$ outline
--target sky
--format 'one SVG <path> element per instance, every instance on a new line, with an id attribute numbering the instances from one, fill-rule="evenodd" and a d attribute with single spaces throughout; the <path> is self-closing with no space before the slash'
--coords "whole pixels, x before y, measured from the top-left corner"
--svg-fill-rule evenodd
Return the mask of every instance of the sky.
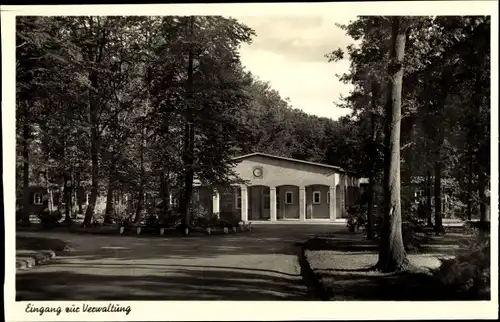
<path id="1" fill-rule="evenodd" d="M 349 113 L 348 109 L 339 108 L 335 106 L 335 102 L 339 102 L 340 95 L 347 95 L 350 89 L 349 85 L 339 82 L 335 75 L 347 72 L 350 63 L 347 58 L 339 62 L 329 64 L 324 55 L 340 47 L 344 49 L 354 41 L 335 25 L 337 23 L 346 24 L 356 16 L 324 16 L 314 15 L 292 16 L 273 16 L 267 15 L 249 17 L 241 16 L 233 17 L 255 30 L 256 34 L 251 45 L 244 44 L 240 51 L 242 63 L 247 69 L 264 81 L 269 81 L 272 88 L 278 91 L 283 98 L 288 97 L 293 107 L 300 109 L 309 114 L 336 119 Z"/>

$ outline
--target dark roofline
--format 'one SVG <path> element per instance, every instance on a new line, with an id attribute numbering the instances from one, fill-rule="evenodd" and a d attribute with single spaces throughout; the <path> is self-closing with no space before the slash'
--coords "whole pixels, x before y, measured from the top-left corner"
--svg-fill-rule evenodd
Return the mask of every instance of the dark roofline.
<path id="1" fill-rule="evenodd" d="M 261 156 L 270 158 L 275 159 L 282 160 L 299 163 L 305 164 L 337 170 L 337 171 L 352 174 L 354 174 L 354 172 L 347 171 L 341 167 L 330 165 L 319 163 L 307 161 L 296 159 L 284 157 L 273 155 L 257 152 L 253 153 L 252 153 L 232 158 L 234 159 L 232 160 L 239 160 L 247 158 L 254 156 Z"/>

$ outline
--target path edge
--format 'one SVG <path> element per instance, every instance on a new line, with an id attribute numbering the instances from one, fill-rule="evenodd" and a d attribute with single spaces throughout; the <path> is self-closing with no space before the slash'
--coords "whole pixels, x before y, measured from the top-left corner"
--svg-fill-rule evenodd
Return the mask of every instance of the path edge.
<path id="1" fill-rule="evenodd" d="M 322 301 L 328 301 L 329 297 L 326 291 L 321 283 L 319 278 L 312 268 L 307 258 L 306 253 L 308 249 L 309 242 L 310 238 L 304 242 L 300 243 L 296 243 L 299 245 L 298 257 L 298 261 L 300 266 L 300 273 L 305 284 L 310 290 L 314 292 L 317 297 Z"/>
<path id="2" fill-rule="evenodd" d="M 24 271 L 38 265 L 43 264 L 55 258 L 57 254 L 52 250 L 43 250 L 35 252 L 37 253 L 25 257 L 19 258 L 16 257 L 16 272 Z"/>

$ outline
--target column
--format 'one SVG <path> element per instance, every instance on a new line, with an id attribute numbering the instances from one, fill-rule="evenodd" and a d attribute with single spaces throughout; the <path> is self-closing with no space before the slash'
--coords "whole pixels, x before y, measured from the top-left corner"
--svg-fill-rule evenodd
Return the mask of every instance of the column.
<path id="1" fill-rule="evenodd" d="M 335 221 L 337 215 L 336 212 L 336 186 L 330 186 L 329 189 L 330 200 L 329 205 L 329 217 L 331 221 Z"/>
<path id="2" fill-rule="evenodd" d="M 299 188 L 299 215 L 300 221 L 305 221 L 306 217 L 306 188 L 302 186 L 300 187 Z"/>
<path id="3" fill-rule="evenodd" d="M 213 195 L 213 213 L 216 214 L 220 213 L 220 196 L 218 190 L 214 188 Z"/>
<path id="4" fill-rule="evenodd" d="M 241 219 L 243 222 L 247 222 L 248 220 L 248 191 L 246 186 L 241 186 Z"/>
<path id="5" fill-rule="evenodd" d="M 270 187 L 270 221 L 272 222 L 276 222 L 277 220 L 277 204 L 276 191 L 276 187 Z"/>

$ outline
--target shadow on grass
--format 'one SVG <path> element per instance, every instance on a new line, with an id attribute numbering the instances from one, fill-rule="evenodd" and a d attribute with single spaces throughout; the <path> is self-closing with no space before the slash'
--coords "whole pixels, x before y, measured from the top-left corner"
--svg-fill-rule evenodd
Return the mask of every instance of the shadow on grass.
<path id="1" fill-rule="evenodd" d="M 378 245 L 373 241 L 368 240 L 360 238 L 358 234 L 358 237 L 349 239 L 329 238 L 312 238 L 306 241 L 304 245 L 307 250 L 336 250 L 350 252 L 361 252 L 368 251 L 372 252 L 378 250 Z"/>
<path id="2" fill-rule="evenodd" d="M 16 236 L 16 249 L 21 250 L 30 250 L 34 251 L 45 250 L 53 250 L 56 254 L 59 253 L 64 252 L 69 243 L 62 240 L 54 238 L 36 237 Z"/>
<path id="3" fill-rule="evenodd" d="M 169 265 L 160 265 L 148 274 L 136 274 L 132 270 L 129 276 L 117 275 L 78 274 L 71 271 L 45 272 L 34 272 L 16 277 L 16 301 L 41 300 L 190 300 L 300 300 L 308 300 L 299 276 L 291 275 L 289 276 L 276 271 L 247 269 L 219 266 Z"/>
<path id="4" fill-rule="evenodd" d="M 318 273 L 322 285 L 329 296 L 330 300 L 347 300 L 370 301 L 425 301 L 448 300 L 457 300 L 452 294 L 445 294 L 444 289 L 440 289 L 439 284 L 431 275 L 421 273 L 405 272 L 388 275 L 383 275 L 376 272 L 363 271 L 351 272 L 348 270 L 333 270 L 326 272 L 322 271 Z"/>
<path id="5" fill-rule="evenodd" d="M 369 240 L 365 238 L 364 234 L 360 233 L 340 234 L 336 233 L 328 237 L 317 237 L 307 240 L 304 244 L 307 250 L 325 250 L 351 252 L 378 252 L 379 247 L 378 240 Z M 442 254 L 453 255 L 457 250 L 459 245 L 467 241 L 471 237 L 466 235 L 461 235 L 440 237 L 424 236 L 416 235 L 409 245 L 406 249 L 408 254 L 418 254 L 422 253 L 429 254 Z"/>
<path id="6" fill-rule="evenodd" d="M 459 301 L 490 300 L 490 294 L 473 295 L 459 292 L 455 289 L 446 286 L 437 278 L 428 272 L 421 269 L 413 268 L 403 272 L 385 274 L 377 271 L 372 266 L 359 268 L 329 268 L 313 269 L 322 294 L 330 300 L 345 301 L 351 300 L 362 301 Z M 349 241 L 339 235 L 334 238 L 314 238 L 307 241 L 304 245 L 308 251 L 336 251 L 337 256 L 341 257 L 354 255 L 360 257 L 370 254 L 372 256 L 377 253 L 378 247 L 375 242 L 371 242 L 359 236 L 351 236 Z M 457 248 L 459 240 L 464 240 L 468 236 L 461 235 L 457 236 L 442 237 L 429 240 L 425 239 L 428 244 L 407 253 L 422 254 L 441 254 L 446 255 L 457 254 Z M 336 261 L 334 256 L 332 262 Z"/>
<path id="7" fill-rule="evenodd" d="M 349 272 L 349 270 L 333 270 L 317 272 L 322 286 L 330 300 L 385 301 L 467 301 L 490 300 L 489 294 L 476 298 L 471 298 L 468 294 L 457 292 L 456 290 L 446 287 L 436 278 L 432 275 L 427 273 L 408 271 L 397 273 L 383 275 L 376 272 Z"/>
<path id="8" fill-rule="evenodd" d="M 366 267 L 366 268 L 348 269 L 322 269 L 323 271 L 334 272 L 370 272 L 374 271 L 374 268 L 372 267 Z"/>

